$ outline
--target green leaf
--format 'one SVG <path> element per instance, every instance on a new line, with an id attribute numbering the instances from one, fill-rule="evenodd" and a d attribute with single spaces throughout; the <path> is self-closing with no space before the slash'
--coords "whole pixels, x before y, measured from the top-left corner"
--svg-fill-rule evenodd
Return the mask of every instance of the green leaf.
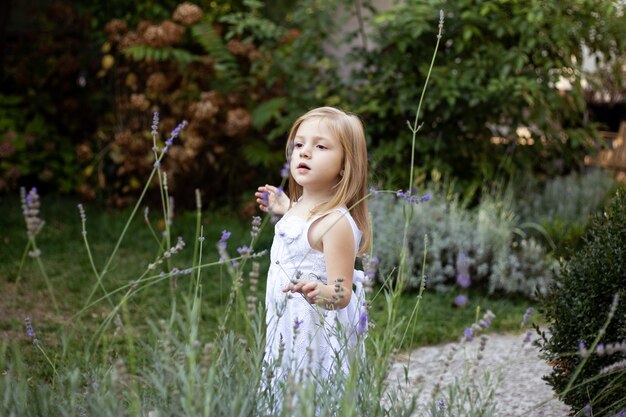
<path id="1" fill-rule="evenodd" d="M 286 97 L 277 97 L 262 103 L 253 110 L 252 113 L 253 123 L 255 127 L 261 129 L 267 125 L 271 121 L 280 118 L 281 114 L 281 109 L 283 109 L 286 104 Z"/>

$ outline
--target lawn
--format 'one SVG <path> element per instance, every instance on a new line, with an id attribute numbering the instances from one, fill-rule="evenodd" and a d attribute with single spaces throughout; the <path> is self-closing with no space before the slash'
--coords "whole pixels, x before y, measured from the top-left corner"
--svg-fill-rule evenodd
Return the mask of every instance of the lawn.
<path id="1" fill-rule="evenodd" d="M 31 345 L 24 330 L 24 318 L 30 317 L 38 337 L 51 350 L 53 358 L 64 357 L 61 352 L 84 346 L 120 299 L 122 292 L 113 294 L 110 303 L 98 288 L 91 300 L 101 300 L 82 312 L 96 282 L 83 240 L 80 218 L 76 200 L 45 194 L 42 198 L 41 217 L 47 222 L 36 240 L 42 252 L 41 258 L 59 307 L 57 312 L 51 302 L 50 293 L 40 270 L 32 258 L 26 256 L 19 276 L 20 266 L 27 240 L 18 197 L 0 200 L 0 229 L 2 233 L 0 240 L 0 332 L 2 340 L 17 345 L 24 356 L 43 370 L 43 358 Z M 417 299 L 417 293 L 408 291 L 402 294 L 398 308 L 398 316 L 405 319 L 399 331 L 406 332 L 401 348 L 409 348 L 458 340 L 465 329 L 476 319 L 477 310 L 491 309 L 497 316 L 493 323 L 493 331 L 518 331 L 523 312 L 533 303 L 523 298 L 488 296 L 475 291 L 469 293 L 470 303 L 466 308 L 453 308 L 454 294 L 427 290 L 423 296 L 418 313 L 406 328 Z M 142 208 L 133 221 L 103 281 L 104 288 L 110 293 L 138 278 L 158 253 L 160 244 L 145 222 Z M 127 303 L 126 320 L 130 321 L 138 338 L 147 333 L 148 323 L 170 319 L 172 309 L 183 312 L 190 284 L 189 275 L 182 275 L 174 282 L 168 278 L 139 291 Z M 96 268 L 101 269 L 113 249 L 130 213 L 130 209 L 120 211 L 105 209 L 99 204 L 85 204 L 87 233 Z M 216 261 L 218 257 L 215 245 L 224 229 L 233 232 L 228 244 L 230 254 L 236 257 L 236 248 L 250 243 L 250 220 L 227 210 L 215 210 L 202 212 L 201 221 L 205 236 L 203 262 Z M 199 340 L 210 340 L 218 328 L 231 288 L 231 279 L 222 265 L 202 270 L 202 313 Z M 172 224 L 172 240 L 181 235 L 187 245 L 182 251 L 172 256 L 170 268 L 184 269 L 192 264 L 193 243 L 196 229 L 196 215 L 192 212 L 178 213 Z M 374 325 L 385 326 L 385 302 L 379 287 L 374 287 L 370 317 Z M 256 251 L 270 248 L 273 228 L 269 222 L 259 236 Z M 268 265 L 268 255 L 259 258 L 261 269 L 257 298 L 264 300 L 264 278 Z M 159 209 L 153 209 L 147 215 L 157 235 L 162 233 L 164 222 L 158 218 Z M 231 323 L 237 330 L 244 326 L 240 319 Z M 114 321 L 109 330 L 115 331 Z M 247 276 L 243 286 L 247 289 Z"/>

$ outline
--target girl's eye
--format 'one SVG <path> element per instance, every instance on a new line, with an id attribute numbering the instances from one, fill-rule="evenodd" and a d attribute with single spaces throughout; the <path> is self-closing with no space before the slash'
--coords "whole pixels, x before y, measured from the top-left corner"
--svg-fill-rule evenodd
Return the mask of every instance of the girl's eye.
<path id="1" fill-rule="evenodd" d="M 316 146 L 320 149 L 326 149 L 328 148 L 323 145 L 318 145 Z"/>
<path id="2" fill-rule="evenodd" d="M 295 143 L 294 146 L 296 148 L 300 148 L 304 145 L 301 143 Z"/>

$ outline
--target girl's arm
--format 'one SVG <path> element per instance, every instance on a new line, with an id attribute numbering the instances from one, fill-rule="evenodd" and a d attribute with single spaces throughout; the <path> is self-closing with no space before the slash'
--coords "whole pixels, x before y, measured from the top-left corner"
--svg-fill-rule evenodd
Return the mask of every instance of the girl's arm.
<path id="1" fill-rule="evenodd" d="M 328 309 L 340 309 L 345 307 L 349 304 L 352 294 L 352 279 L 354 270 L 355 252 L 355 246 L 352 228 L 348 220 L 339 212 L 333 212 L 314 223 L 309 232 L 309 239 L 313 247 L 323 251 L 325 260 L 328 279 L 326 284 L 316 281 L 300 281 L 287 290 L 294 292 L 301 291 L 309 303 L 314 303 Z M 316 241 L 322 241 L 316 245 Z"/>
<path id="2" fill-rule="evenodd" d="M 274 186 L 269 185 L 259 186 L 257 192 L 255 193 L 256 201 L 261 211 L 268 212 L 270 211 L 277 215 L 283 215 L 289 209 L 289 199 L 285 193 L 280 189 Z"/>

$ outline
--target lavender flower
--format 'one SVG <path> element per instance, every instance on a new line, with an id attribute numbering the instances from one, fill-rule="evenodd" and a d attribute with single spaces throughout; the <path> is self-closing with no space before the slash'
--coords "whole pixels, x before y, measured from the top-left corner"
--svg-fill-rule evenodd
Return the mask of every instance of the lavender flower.
<path id="1" fill-rule="evenodd" d="M 252 253 L 252 248 L 251 248 L 246 245 L 243 246 L 238 248 L 237 247 L 237 252 L 245 258 L 245 257 L 249 257 Z"/>
<path id="2" fill-rule="evenodd" d="M 366 332 L 368 328 L 368 315 L 367 310 L 363 309 L 360 314 L 358 323 L 356 328 L 357 334 L 362 334 Z"/>
<path id="3" fill-rule="evenodd" d="M 525 326 L 529 319 L 531 314 L 533 313 L 534 309 L 533 307 L 529 307 L 524 314 L 523 317 L 522 321 L 520 325 L 520 328 L 522 328 Z"/>
<path id="4" fill-rule="evenodd" d="M 280 172 L 283 179 L 285 179 L 289 177 L 289 171 L 290 165 L 289 161 L 286 161 L 283 167 Z"/>
<path id="5" fill-rule="evenodd" d="M 464 336 L 463 340 L 468 342 L 472 341 L 473 337 L 473 332 L 471 328 L 466 328 L 464 331 Z"/>
<path id="6" fill-rule="evenodd" d="M 404 191 L 400 190 L 396 191 L 396 196 L 403 199 L 408 202 L 417 204 L 430 200 L 431 197 L 430 194 L 425 194 L 421 196 L 415 195 L 413 194 L 411 190 Z"/>
<path id="7" fill-rule="evenodd" d="M 304 321 L 305 320 L 298 320 L 298 318 L 297 317 L 294 321 L 294 323 L 293 327 L 294 331 L 298 331 L 301 325 Z"/>
<path id="8" fill-rule="evenodd" d="M 226 231 L 228 230 L 223 230 L 221 236 L 220 240 L 218 241 L 218 245 L 224 249 L 226 249 L 227 245 L 227 242 L 231 235 L 231 232 Z"/>
<path id="9" fill-rule="evenodd" d="M 377 269 L 379 262 L 379 258 L 376 256 L 371 257 L 368 255 L 363 256 L 363 261 L 364 273 L 368 280 L 373 281 L 375 278 Z"/>
<path id="10" fill-rule="evenodd" d="M 580 356 L 583 358 L 587 357 L 589 353 L 584 342 L 585 341 L 580 341 L 578 347 L 578 351 Z"/>
<path id="11" fill-rule="evenodd" d="M 456 280 L 457 284 L 462 288 L 466 289 L 470 286 L 471 282 L 469 271 L 470 264 L 468 259 L 464 252 L 460 251 L 458 254 L 456 262 L 456 269 L 457 273 Z"/>
<path id="12" fill-rule="evenodd" d="M 45 223 L 39 216 L 41 204 L 37 189 L 33 187 L 27 195 L 23 186 L 20 190 L 23 212 L 25 219 L 28 238 L 34 238 L 41 230 Z"/>
<path id="13" fill-rule="evenodd" d="M 31 339 L 34 345 L 35 344 L 39 344 L 39 340 L 37 338 L 34 330 L 32 326 L 32 322 L 30 317 L 25 317 L 24 322 L 26 330 L 27 337 Z"/>
<path id="14" fill-rule="evenodd" d="M 588 403 L 587 403 L 584 408 L 584 411 L 585 417 L 591 417 L 591 410 L 592 412 L 591 405 Z"/>
<path id="15" fill-rule="evenodd" d="M 522 344 L 523 346 L 529 344 L 531 341 L 532 333 L 531 331 L 527 331 L 523 340 Z"/>
<path id="16" fill-rule="evenodd" d="M 454 302 L 455 306 L 460 307 L 464 307 L 468 304 L 468 300 L 469 301 L 467 296 L 461 294 L 455 297 Z"/>
<path id="17" fill-rule="evenodd" d="M 231 235 L 231 232 L 226 231 L 228 230 L 223 230 L 220 239 L 217 244 L 218 253 L 220 254 L 220 262 L 224 262 L 228 257 L 226 250 L 227 248 L 227 242 Z"/>
<path id="18" fill-rule="evenodd" d="M 446 402 L 442 399 L 440 399 L 437 401 L 437 405 L 438 411 L 444 411 L 446 406 L 445 403 Z"/>
<path id="19" fill-rule="evenodd" d="M 159 114 L 158 112 L 154 112 L 153 117 L 152 130 L 151 132 L 152 136 L 157 136 L 158 134 Z"/>
<path id="20" fill-rule="evenodd" d="M 262 221 L 261 217 L 257 216 L 254 216 L 252 222 L 251 234 L 252 238 L 256 238 L 258 235 Z"/>
<path id="21" fill-rule="evenodd" d="M 185 120 L 179 124 L 171 133 L 170 137 L 165 141 L 166 145 L 165 149 L 164 151 L 172 145 L 175 138 L 179 136 L 183 129 L 187 126 L 188 122 Z"/>

